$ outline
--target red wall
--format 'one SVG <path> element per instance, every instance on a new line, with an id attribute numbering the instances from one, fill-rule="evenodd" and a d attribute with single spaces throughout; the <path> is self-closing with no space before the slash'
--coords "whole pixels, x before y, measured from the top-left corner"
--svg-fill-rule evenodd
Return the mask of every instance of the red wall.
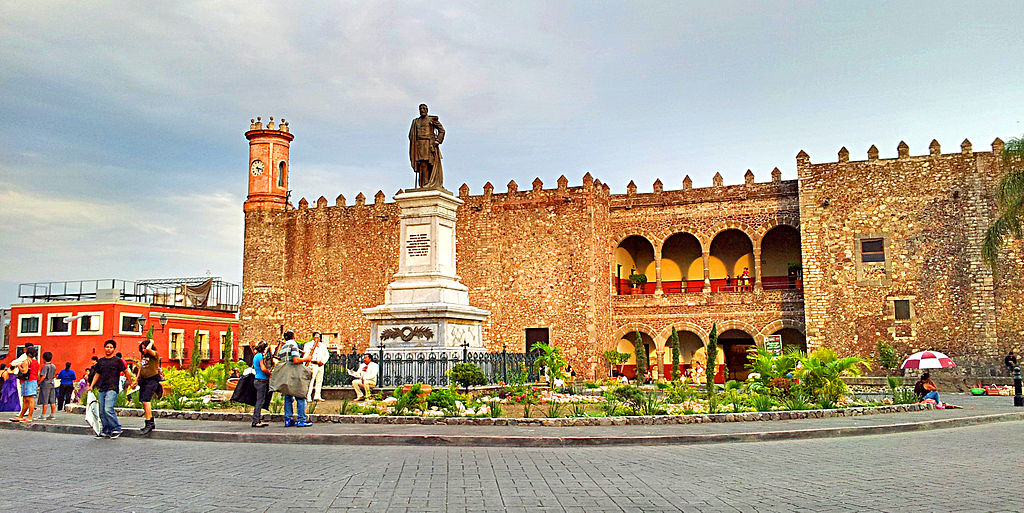
<path id="1" fill-rule="evenodd" d="M 37 303 L 12 306 L 10 332 L 10 353 L 4 361 L 8 363 L 17 356 L 17 347 L 29 342 L 41 346 L 40 355 L 47 350 L 53 353 L 53 362 L 60 371 L 69 360 L 72 364 L 72 368 L 80 377 L 83 370 L 90 365 L 92 356 L 104 357 L 103 344 L 108 338 L 117 341 L 117 350 L 127 359 L 139 359 L 138 342 L 142 341 L 149 326 L 153 326 L 153 335 L 164 366 L 185 367 L 189 365 L 193 339 L 196 330 L 208 331 L 212 355 L 211 359 L 203 359 L 203 366 L 220 362 L 216 348 L 220 343 L 220 334 L 231 326 L 235 360 L 240 353 L 238 325 L 236 313 L 211 310 L 151 305 L 128 302 L 61 302 L 57 303 Z M 78 321 L 72 322 L 67 335 L 49 333 L 48 314 L 68 314 L 75 315 L 85 312 L 102 312 L 102 328 L 98 334 L 80 334 Z M 147 318 L 142 334 L 120 334 L 121 313 L 140 314 Z M 20 315 L 42 314 L 40 321 L 40 335 L 19 336 Z M 169 360 L 169 332 L 178 329 L 184 330 L 183 342 L 184 350 L 183 359 Z M 162 314 L 167 316 L 166 325 L 161 328 L 159 319 Z"/>

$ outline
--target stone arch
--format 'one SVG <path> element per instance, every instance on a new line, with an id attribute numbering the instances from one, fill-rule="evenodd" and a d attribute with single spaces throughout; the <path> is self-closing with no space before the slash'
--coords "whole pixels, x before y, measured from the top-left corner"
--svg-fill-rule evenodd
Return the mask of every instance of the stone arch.
<path id="1" fill-rule="evenodd" d="M 623 373 L 630 377 L 635 377 L 636 368 L 635 351 L 635 340 L 628 336 L 634 332 L 639 331 L 642 338 L 646 337 L 651 339 L 649 355 L 648 356 L 649 362 L 653 363 L 654 359 L 652 355 L 655 355 L 657 350 L 657 340 L 654 335 L 656 332 L 652 327 L 646 324 L 637 322 L 633 322 L 622 326 L 616 331 L 614 336 L 611 341 L 613 345 L 610 349 L 620 350 L 620 341 L 624 342 L 628 342 L 633 349 L 631 353 L 630 360 L 622 366 Z"/>
<path id="2" fill-rule="evenodd" d="M 786 223 L 777 223 L 763 233 L 755 253 L 758 257 L 758 270 L 764 289 L 781 289 L 802 288 L 797 281 L 799 274 L 791 274 L 789 266 L 793 264 L 800 265 L 802 261 L 801 234 L 798 228 Z"/>
<path id="3" fill-rule="evenodd" d="M 645 239 L 653 246 L 651 247 L 659 248 L 663 242 L 663 240 L 659 239 L 655 234 L 648 230 L 636 227 L 632 227 L 623 229 L 616 233 L 613 238 L 613 246 L 617 247 L 619 245 L 626 239 L 632 236 L 637 236 Z"/>
<path id="4" fill-rule="evenodd" d="M 804 323 L 793 319 L 779 319 L 769 323 L 762 328 L 758 333 L 763 341 L 764 337 L 784 328 L 790 328 L 795 329 L 803 333 L 806 333 Z"/>
<path id="5" fill-rule="evenodd" d="M 718 329 L 716 333 L 720 334 L 732 329 L 735 329 L 746 333 L 751 336 L 758 345 L 763 345 L 763 338 L 761 335 L 761 331 L 757 329 L 752 325 L 746 322 L 737 320 L 727 320 L 717 324 Z"/>
<path id="6" fill-rule="evenodd" d="M 775 218 L 759 225 L 756 230 L 757 238 L 758 243 L 770 230 L 781 225 L 789 226 L 795 229 L 799 232 L 800 227 L 800 223 L 798 218 L 786 216 Z"/>
<path id="7" fill-rule="evenodd" d="M 724 231 L 731 229 L 735 229 L 744 232 L 755 246 L 759 241 L 758 233 L 753 226 L 743 222 L 734 220 L 730 220 L 719 223 L 698 236 L 703 247 L 710 251 L 710 246 L 715 236 Z"/>
<path id="8" fill-rule="evenodd" d="M 750 290 L 750 286 L 756 282 L 757 264 L 757 255 L 751 233 L 744 229 L 736 227 L 727 227 L 715 233 L 708 245 L 708 253 L 707 268 L 712 292 L 721 291 L 733 291 Z M 740 276 L 746 276 L 745 280 Z"/>
<path id="9" fill-rule="evenodd" d="M 704 279 L 704 267 L 703 254 L 704 248 L 696 231 L 676 231 L 665 237 L 659 252 L 660 259 L 661 279 L 663 292 L 670 293 L 686 292 L 695 288 L 699 290 L 703 287 Z"/>
<path id="10" fill-rule="evenodd" d="M 671 335 L 673 326 L 679 331 L 689 331 L 699 336 L 705 347 L 708 342 L 709 329 L 708 331 L 693 323 L 684 321 L 674 321 L 659 332 L 655 338 L 659 345 L 659 349 L 665 349 L 668 340 Z"/>
<path id="11" fill-rule="evenodd" d="M 645 333 L 653 338 L 657 331 L 651 326 L 647 324 L 638 322 L 630 322 L 620 327 L 615 333 L 611 339 L 611 345 L 606 349 L 614 349 L 620 339 L 624 337 L 628 334 L 638 330 L 642 333 Z"/>
<path id="12" fill-rule="evenodd" d="M 695 226 L 687 224 L 672 224 L 650 234 L 660 241 L 661 247 L 671 236 L 682 233 L 692 234 L 701 243 L 703 251 L 704 247 L 702 236 L 702 231 Z"/>
<path id="13" fill-rule="evenodd" d="M 653 245 L 650 238 L 634 233 L 623 238 L 614 248 L 611 265 L 613 288 L 615 294 L 631 294 L 631 285 L 628 279 L 631 269 L 635 269 L 636 273 L 647 275 L 647 283 L 641 287 L 642 292 L 647 294 L 654 293 L 657 285 L 657 279 L 659 248 Z"/>

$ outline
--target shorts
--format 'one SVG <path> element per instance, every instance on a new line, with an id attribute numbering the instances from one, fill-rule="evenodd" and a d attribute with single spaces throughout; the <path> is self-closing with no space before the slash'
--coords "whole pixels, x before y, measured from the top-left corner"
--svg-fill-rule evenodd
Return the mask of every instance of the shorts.
<path id="1" fill-rule="evenodd" d="M 162 395 L 162 385 L 161 387 L 159 376 L 154 376 L 147 378 L 141 378 L 138 383 L 139 389 L 139 398 L 140 402 L 151 402 L 154 396 L 159 397 Z"/>
<path id="2" fill-rule="evenodd" d="M 29 397 L 36 396 L 38 391 L 38 381 L 33 380 L 30 380 L 22 382 L 22 397 Z"/>
<path id="3" fill-rule="evenodd" d="M 37 404 L 42 405 L 49 405 L 56 404 L 56 392 L 52 382 L 48 383 L 45 382 L 38 386 L 38 393 Z"/>

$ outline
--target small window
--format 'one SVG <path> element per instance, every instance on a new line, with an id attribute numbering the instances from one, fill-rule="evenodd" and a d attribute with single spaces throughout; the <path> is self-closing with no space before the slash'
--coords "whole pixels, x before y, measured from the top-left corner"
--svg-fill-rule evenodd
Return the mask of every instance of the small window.
<path id="1" fill-rule="evenodd" d="M 883 239 L 879 238 L 875 238 L 871 239 L 861 239 L 861 262 L 884 262 L 885 260 Z"/>
<path id="2" fill-rule="evenodd" d="M 526 352 L 529 353 L 533 351 L 533 346 L 538 343 L 549 344 L 549 328 L 526 328 Z"/>
<path id="3" fill-rule="evenodd" d="M 197 332 L 195 336 L 199 342 L 199 347 L 201 359 L 209 360 L 211 357 L 211 353 L 209 336 L 208 332 Z"/>
<path id="4" fill-rule="evenodd" d="M 87 314 L 80 314 L 82 315 L 79 319 L 78 334 L 98 334 L 101 332 L 102 322 L 102 318 L 100 313 L 89 313 Z"/>
<path id="5" fill-rule="evenodd" d="M 66 334 L 70 332 L 70 328 L 64 315 L 60 315 L 49 316 L 49 325 L 48 334 Z"/>
<path id="6" fill-rule="evenodd" d="M 40 334 L 40 315 L 21 315 L 20 320 L 19 335 Z"/>
<path id="7" fill-rule="evenodd" d="M 121 314 L 121 333 L 125 333 L 142 334 L 142 327 L 139 321 L 142 316 L 131 314 Z"/>
<path id="8" fill-rule="evenodd" d="M 279 162 L 278 177 L 278 181 L 277 185 L 280 187 L 284 187 L 285 173 L 286 169 L 286 165 L 284 161 Z"/>
<path id="9" fill-rule="evenodd" d="M 169 358 L 174 359 L 181 359 L 182 357 L 181 353 L 183 345 L 183 331 L 177 330 L 179 331 L 170 331 L 169 350 Z"/>
<path id="10" fill-rule="evenodd" d="M 911 318 L 910 307 L 910 300 L 894 300 L 894 311 L 896 320 L 908 320 Z"/>

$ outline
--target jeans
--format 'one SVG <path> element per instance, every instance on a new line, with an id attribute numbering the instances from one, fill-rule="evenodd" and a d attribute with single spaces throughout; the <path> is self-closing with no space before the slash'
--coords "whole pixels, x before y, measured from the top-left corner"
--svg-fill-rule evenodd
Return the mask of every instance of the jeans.
<path id="1" fill-rule="evenodd" d="M 297 422 L 307 422 L 306 411 L 306 397 L 297 397 L 289 395 L 284 395 L 284 416 L 286 420 L 295 420 L 292 413 L 292 401 L 294 400 L 297 405 L 297 409 L 298 417 Z"/>
<path id="2" fill-rule="evenodd" d="M 253 379 L 254 387 L 256 391 L 256 402 L 252 417 L 252 426 L 261 423 L 261 412 L 262 408 L 265 404 L 269 389 L 269 381 L 265 379 Z"/>
<path id="3" fill-rule="evenodd" d="M 926 393 L 922 398 L 922 400 L 931 399 L 939 403 L 939 397 L 938 392 L 933 390 Z"/>
<path id="4" fill-rule="evenodd" d="M 97 392 L 97 399 L 100 411 L 99 414 L 102 426 L 102 434 L 109 434 L 122 431 L 122 427 L 119 423 L 114 409 L 118 393 L 116 390 Z"/>

